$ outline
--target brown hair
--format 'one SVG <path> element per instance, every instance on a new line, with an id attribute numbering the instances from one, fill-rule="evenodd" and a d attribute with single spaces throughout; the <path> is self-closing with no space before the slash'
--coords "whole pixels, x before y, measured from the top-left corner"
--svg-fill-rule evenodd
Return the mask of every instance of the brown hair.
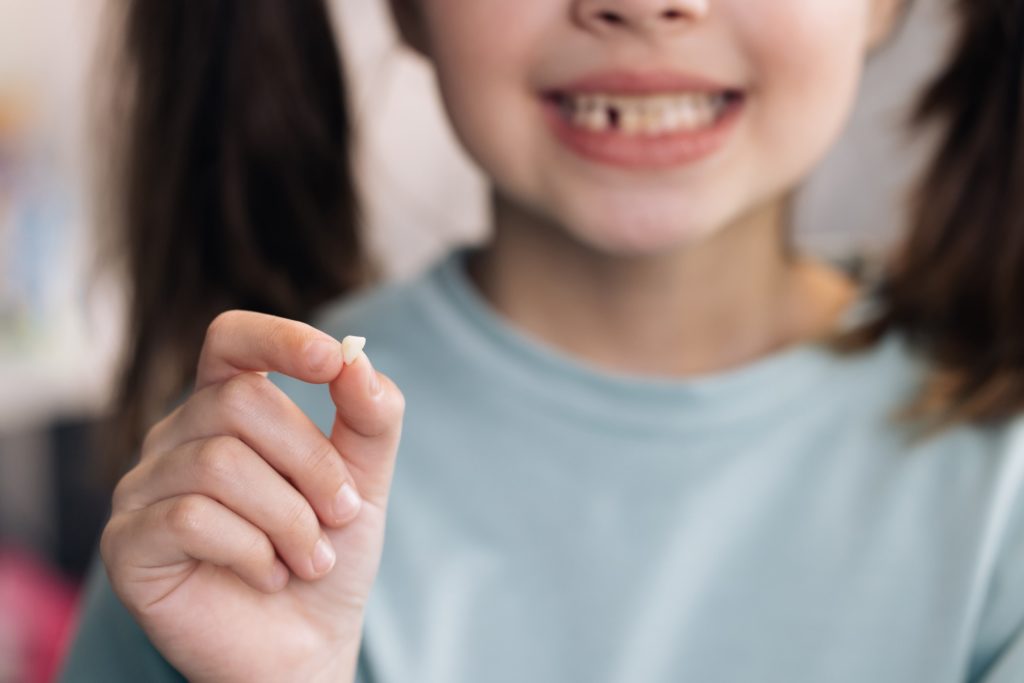
<path id="1" fill-rule="evenodd" d="M 349 165 L 350 121 L 346 106 L 342 69 L 324 0 L 207 0 L 200 2 L 129 0 L 123 6 L 122 80 L 115 95 L 127 98 L 127 115 L 116 170 L 114 217 L 118 228 L 116 249 L 123 258 L 129 287 L 128 322 L 129 339 L 113 424 L 115 468 L 122 469 L 150 425 L 191 382 L 206 327 L 219 312 L 236 307 L 301 319 L 314 307 L 361 284 L 368 274 L 356 226 L 356 197 Z"/>
<path id="2" fill-rule="evenodd" d="M 903 333 L 908 342 L 932 362 L 934 371 L 903 417 L 920 420 L 928 433 L 960 423 L 986 424 L 1004 420 L 1024 411 L 1024 0 L 957 0 L 954 7 L 961 26 L 951 59 L 926 90 L 914 111 L 913 124 L 920 129 L 938 126 L 939 145 L 914 199 L 911 231 L 877 292 L 882 315 L 841 342 L 847 349 L 865 348 L 893 330 Z"/>

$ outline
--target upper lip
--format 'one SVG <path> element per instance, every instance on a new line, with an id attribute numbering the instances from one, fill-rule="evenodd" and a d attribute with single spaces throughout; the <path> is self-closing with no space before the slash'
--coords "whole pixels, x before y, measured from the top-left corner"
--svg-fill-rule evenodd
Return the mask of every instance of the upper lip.
<path id="1" fill-rule="evenodd" d="M 740 92 L 740 89 L 705 77 L 674 71 L 641 72 L 621 70 L 614 70 L 592 73 L 545 90 L 546 94 L 585 94 L 590 93 L 636 95 L 683 92 L 707 93 Z"/>

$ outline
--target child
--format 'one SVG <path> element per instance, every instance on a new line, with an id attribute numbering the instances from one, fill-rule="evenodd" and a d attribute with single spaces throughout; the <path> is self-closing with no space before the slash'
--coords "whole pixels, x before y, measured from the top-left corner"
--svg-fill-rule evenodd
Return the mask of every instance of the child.
<path id="1" fill-rule="evenodd" d="M 1024 362 L 1021 355 L 1024 242 L 1015 184 L 1024 178 L 1021 106 L 1024 6 L 1020 0 L 962 0 L 956 7 L 963 26 L 954 61 L 924 97 L 918 122 L 942 126 L 941 148 L 923 189 L 909 244 L 875 297 L 860 291 L 840 273 L 785 248 L 787 197 L 833 142 L 850 108 L 864 58 L 890 31 L 902 6 L 895 0 L 478 0 L 393 0 L 406 40 L 434 63 L 453 127 L 494 186 L 494 238 L 484 249 L 458 251 L 418 280 L 377 290 L 323 309 L 311 319 L 333 338 L 365 333 L 374 361 L 299 323 L 239 310 L 218 317 L 205 337 L 192 397 L 148 432 L 137 464 L 118 485 L 101 549 L 111 583 L 97 575 L 66 680 L 194 680 L 561 681 L 1011 682 L 1024 678 Z M 259 371 L 281 372 L 271 385 Z"/>

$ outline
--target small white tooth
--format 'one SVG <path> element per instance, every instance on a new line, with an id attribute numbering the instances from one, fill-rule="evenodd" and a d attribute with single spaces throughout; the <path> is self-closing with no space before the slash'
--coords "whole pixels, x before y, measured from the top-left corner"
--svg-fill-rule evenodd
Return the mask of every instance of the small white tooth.
<path id="1" fill-rule="evenodd" d="M 585 126 L 587 129 L 596 132 L 601 132 L 608 129 L 609 125 L 608 105 L 605 97 L 599 95 L 591 98 L 587 119 Z"/>
<path id="2" fill-rule="evenodd" d="M 658 111 L 659 115 L 660 131 L 662 133 L 671 132 L 675 130 L 676 124 L 676 119 L 672 105 L 671 98 L 667 97 L 660 98 Z"/>
<path id="3" fill-rule="evenodd" d="M 609 124 L 607 107 L 596 107 L 588 113 L 587 119 L 584 125 L 589 130 L 596 132 L 602 132 L 608 129 Z"/>
<path id="4" fill-rule="evenodd" d="M 349 335 L 343 338 L 341 345 L 344 366 L 353 363 L 365 346 L 366 341 L 365 337 Z"/>
<path id="5" fill-rule="evenodd" d="M 697 126 L 698 114 L 691 98 L 687 97 L 679 105 L 678 111 L 681 127 L 686 130 L 692 130 Z"/>
<path id="6" fill-rule="evenodd" d="M 668 99 L 666 103 L 666 127 L 675 132 L 684 129 L 684 117 L 682 109 L 683 107 L 681 97 L 675 96 Z"/>
<path id="7" fill-rule="evenodd" d="M 667 98 L 663 102 L 661 113 L 661 118 L 662 132 L 675 132 L 678 127 L 678 118 L 675 109 L 671 100 Z"/>

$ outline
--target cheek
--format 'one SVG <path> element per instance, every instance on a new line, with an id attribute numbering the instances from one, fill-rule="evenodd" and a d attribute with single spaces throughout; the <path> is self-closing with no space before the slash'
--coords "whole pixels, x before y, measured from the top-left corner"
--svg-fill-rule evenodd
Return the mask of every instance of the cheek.
<path id="1" fill-rule="evenodd" d="M 808 167 L 824 153 L 838 134 L 850 112 L 858 87 L 864 60 L 869 4 L 866 0 L 781 0 L 777 2 L 738 0 L 730 4 L 736 29 L 741 35 L 737 42 L 747 51 L 746 60 L 753 70 L 755 115 L 752 119 L 753 131 L 764 152 L 775 155 L 776 160 Z"/>
<path id="2" fill-rule="evenodd" d="M 521 139 L 525 122 L 522 115 L 523 105 L 532 104 L 528 79 L 531 61 L 537 51 L 536 44 L 545 27 L 552 24 L 551 11 L 558 3 L 534 0 L 518 2 L 498 0 L 423 0 L 432 60 L 448 114 L 461 141 L 475 156 L 486 155 L 496 141 Z"/>

